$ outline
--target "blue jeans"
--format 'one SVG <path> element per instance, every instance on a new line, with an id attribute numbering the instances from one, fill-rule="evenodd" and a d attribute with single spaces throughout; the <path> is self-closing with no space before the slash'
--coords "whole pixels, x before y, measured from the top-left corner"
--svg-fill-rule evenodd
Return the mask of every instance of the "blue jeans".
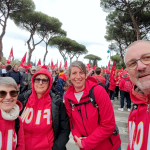
<path id="1" fill-rule="evenodd" d="M 121 150 L 121 145 L 120 147 L 116 150 Z"/>

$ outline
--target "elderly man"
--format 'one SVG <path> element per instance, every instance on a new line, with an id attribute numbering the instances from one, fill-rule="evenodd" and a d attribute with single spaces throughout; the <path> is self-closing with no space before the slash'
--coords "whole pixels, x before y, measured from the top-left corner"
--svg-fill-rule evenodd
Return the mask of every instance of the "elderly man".
<path id="1" fill-rule="evenodd" d="M 150 110 L 149 106 L 150 102 L 150 42 L 144 41 L 137 41 L 133 43 L 127 48 L 127 49 L 124 60 L 125 60 L 126 68 L 134 85 L 133 86 L 130 94 L 131 98 L 131 99 L 134 104 L 129 116 L 128 121 L 129 139 L 129 143 L 127 149 L 128 150 L 150 150 Z"/>

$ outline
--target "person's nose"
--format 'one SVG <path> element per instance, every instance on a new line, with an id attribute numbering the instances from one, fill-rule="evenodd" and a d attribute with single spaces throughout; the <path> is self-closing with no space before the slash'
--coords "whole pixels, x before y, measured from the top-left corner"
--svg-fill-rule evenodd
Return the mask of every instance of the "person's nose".
<path id="1" fill-rule="evenodd" d="M 80 78 L 80 73 L 77 73 L 77 76 L 75 77 Z"/>
<path id="2" fill-rule="evenodd" d="M 10 93 L 7 93 L 6 97 L 5 95 L 5 99 L 10 99 L 11 98 Z"/>
<path id="3" fill-rule="evenodd" d="M 142 70 L 146 69 L 146 65 L 141 62 L 141 60 L 138 60 L 137 63 L 137 70 Z"/>

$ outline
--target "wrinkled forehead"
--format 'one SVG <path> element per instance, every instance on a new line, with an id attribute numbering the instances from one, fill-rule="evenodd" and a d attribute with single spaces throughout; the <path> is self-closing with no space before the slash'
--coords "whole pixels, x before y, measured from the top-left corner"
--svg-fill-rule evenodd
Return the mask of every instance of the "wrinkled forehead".
<path id="1" fill-rule="evenodd" d="M 149 53 L 150 53 L 150 43 L 148 42 L 140 42 L 138 43 L 137 43 L 133 45 L 129 46 L 129 47 L 126 52 L 124 60 L 125 61 L 125 65 L 128 61 L 133 60 L 140 59 L 142 55 Z"/>

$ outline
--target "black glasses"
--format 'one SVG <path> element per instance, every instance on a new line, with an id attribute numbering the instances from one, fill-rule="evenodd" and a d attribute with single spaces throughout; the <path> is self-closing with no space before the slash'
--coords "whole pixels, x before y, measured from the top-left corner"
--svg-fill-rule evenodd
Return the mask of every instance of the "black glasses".
<path id="1" fill-rule="evenodd" d="M 140 59 L 128 61 L 126 64 L 126 67 L 130 70 L 135 69 L 137 66 L 137 61 L 139 61 L 140 60 L 143 64 L 148 65 L 146 64 L 150 64 L 150 53 L 142 55 Z"/>
<path id="2" fill-rule="evenodd" d="M 11 97 L 15 97 L 18 96 L 19 91 L 13 90 L 8 92 L 4 91 L 0 91 L 0 98 L 2 98 L 6 97 L 7 93 L 9 93 Z"/>
<path id="3" fill-rule="evenodd" d="M 34 82 L 36 83 L 40 83 L 41 80 L 42 84 L 47 84 L 49 81 L 49 79 L 46 79 L 34 78 Z"/>

